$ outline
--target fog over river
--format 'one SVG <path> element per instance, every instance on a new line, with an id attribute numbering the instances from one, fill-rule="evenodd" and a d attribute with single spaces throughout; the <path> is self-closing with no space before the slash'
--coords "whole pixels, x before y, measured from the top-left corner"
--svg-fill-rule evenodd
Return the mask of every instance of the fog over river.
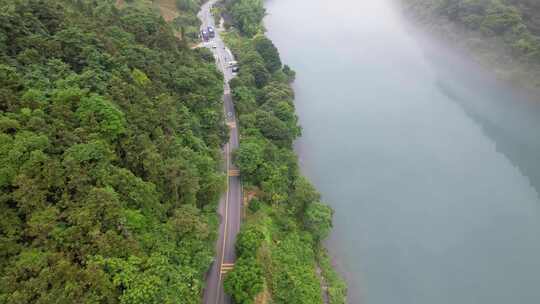
<path id="1" fill-rule="evenodd" d="M 303 171 L 316 185 L 327 202 L 336 210 L 334 231 L 327 244 L 349 286 L 349 303 L 386 304 L 540 304 L 540 160 L 540 98 L 524 96 L 495 81 L 466 59 L 435 43 L 429 43 L 406 30 L 398 10 L 384 0 L 270 0 L 266 2 L 268 15 L 265 21 L 269 36 L 280 50 L 283 61 L 298 72 L 295 84 L 297 110 L 303 127 L 303 137 L 296 143 Z"/>

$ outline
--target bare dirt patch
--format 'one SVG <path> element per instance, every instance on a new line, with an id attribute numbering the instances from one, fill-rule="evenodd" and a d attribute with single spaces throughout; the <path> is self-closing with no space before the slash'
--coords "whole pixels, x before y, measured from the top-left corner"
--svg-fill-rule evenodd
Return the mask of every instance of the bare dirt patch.
<path id="1" fill-rule="evenodd" d="M 161 14 L 165 20 L 165 21 L 169 22 L 173 20 L 180 15 L 179 14 L 176 4 L 176 0 L 160 0 L 158 1 L 157 1 Z"/>
<path id="2" fill-rule="evenodd" d="M 269 291 L 265 283 L 264 289 L 260 294 L 256 296 L 255 300 L 255 304 L 265 304 L 269 303 L 270 296 Z"/>

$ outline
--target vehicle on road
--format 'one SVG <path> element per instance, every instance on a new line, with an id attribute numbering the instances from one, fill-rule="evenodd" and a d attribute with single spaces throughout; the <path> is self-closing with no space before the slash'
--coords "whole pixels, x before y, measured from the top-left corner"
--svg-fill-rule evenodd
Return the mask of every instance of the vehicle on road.
<path id="1" fill-rule="evenodd" d="M 207 30 L 210 38 L 214 38 L 215 36 L 215 31 L 213 27 L 212 26 L 208 26 Z"/>
<path id="2" fill-rule="evenodd" d="M 209 35 L 207 31 L 206 30 L 202 30 L 201 33 L 201 37 L 203 40 L 204 41 L 208 41 L 209 39 Z"/>
<path id="3" fill-rule="evenodd" d="M 216 47 L 218 46 L 214 43 L 210 46 L 214 49 L 218 48 Z"/>
<path id="4" fill-rule="evenodd" d="M 237 73 L 239 70 L 239 66 L 237 61 L 230 61 L 228 64 L 228 65 L 231 69 L 233 73 Z"/>

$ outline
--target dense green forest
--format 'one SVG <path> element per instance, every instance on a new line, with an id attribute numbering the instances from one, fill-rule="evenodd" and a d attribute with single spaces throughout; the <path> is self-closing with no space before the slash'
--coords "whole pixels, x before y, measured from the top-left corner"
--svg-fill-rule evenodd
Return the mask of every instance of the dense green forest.
<path id="1" fill-rule="evenodd" d="M 119 10 L 111 0 L 0 0 L 0 303 L 200 303 L 204 274 L 212 260 L 217 222 L 215 208 L 225 183 L 220 149 L 227 137 L 222 108 L 222 77 L 206 50 L 191 50 L 173 35 L 173 29 L 149 7 L 125 5 Z"/>
<path id="2" fill-rule="evenodd" d="M 292 148 L 292 143 L 301 133 L 293 101 L 295 95 L 290 85 L 296 75 L 287 65 L 283 65 L 276 47 L 264 34 L 262 20 L 265 14 L 262 0 L 230 0 L 221 8 L 230 28 L 224 37 L 226 42 L 239 62 L 240 71 L 237 77 L 230 81 L 235 107 L 239 115 L 240 147 L 234 153 L 234 160 L 241 172 L 245 191 L 249 201 L 246 219 L 239 234 L 236 246 L 238 257 L 234 270 L 228 274 L 225 280 L 225 291 L 231 294 L 236 303 L 253 303 L 256 296 L 272 299 L 271 303 L 304 304 L 322 303 L 321 279 L 317 274 L 316 269 L 320 263 L 324 277 L 329 284 L 330 304 L 345 303 L 346 285 L 332 269 L 321 243 L 331 230 L 333 210 L 321 201 L 320 195 L 307 179 L 300 175 L 297 157 Z"/>
<path id="3" fill-rule="evenodd" d="M 501 64 L 499 68 L 515 71 L 508 71 L 510 78 L 520 78 L 514 80 L 540 87 L 540 1 L 535 0 L 401 0 L 405 7 L 406 11 L 424 22 L 428 22 L 435 27 L 444 28 L 445 39 L 457 34 L 452 39 L 475 50 L 481 62 L 491 64 Z M 449 30 L 448 24 L 457 25 L 452 29 L 459 29 L 458 33 Z"/>

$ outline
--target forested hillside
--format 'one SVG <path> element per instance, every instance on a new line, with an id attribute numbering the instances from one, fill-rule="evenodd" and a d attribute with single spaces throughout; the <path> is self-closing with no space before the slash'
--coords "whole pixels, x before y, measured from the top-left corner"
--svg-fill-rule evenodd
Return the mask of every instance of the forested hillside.
<path id="1" fill-rule="evenodd" d="M 513 4 L 522 16 L 523 21 L 527 27 L 535 36 L 540 37 L 540 1 L 536 0 L 507 0 L 509 4 Z"/>
<path id="2" fill-rule="evenodd" d="M 153 10 L 142 5 L 124 5 L 119 10 L 111 0 L 0 0 L 0 303 L 200 303 L 204 274 L 212 260 L 216 228 L 215 207 L 224 186 L 220 148 L 226 139 L 222 108 L 222 77 L 213 64 L 213 59 L 205 50 L 193 51 L 174 37 L 172 28 Z"/>
<path id="3" fill-rule="evenodd" d="M 331 267 L 321 242 L 331 230 L 333 210 L 321 201 L 320 195 L 307 179 L 300 174 L 297 157 L 292 148 L 293 141 L 302 133 L 295 112 L 294 93 L 290 85 L 296 75 L 287 65 L 283 65 L 276 47 L 264 34 L 262 20 L 265 14 L 262 0 L 228 0 L 223 10 L 230 29 L 225 35 L 225 40 L 239 62 L 240 71 L 237 77 L 230 81 L 234 102 L 239 118 L 239 125 L 241 137 L 239 149 L 234 153 L 234 161 L 240 169 L 248 202 L 247 215 L 236 244 L 238 259 L 232 272 L 228 273 L 225 279 L 225 291 L 231 295 L 236 303 L 252 303 L 257 296 L 257 303 L 308 304 L 322 303 L 324 292 L 321 288 L 321 279 L 317 274 L 317 264 L 321 265 L 324 280 L 328 281 L 330 303 L 345 303 L 346 286 Z"/>
<path id="4" fill-rule="evenodd" d="M 532 0 L 401 0 L 405 7 L 407 13 L 428 24 L 438 32 L 443 34 L 443 38 L 466 46 L 474 51 L 480 61 L 500 70 L 499 76 L 525 84 L 540 88 L 540 1 Z"/>

